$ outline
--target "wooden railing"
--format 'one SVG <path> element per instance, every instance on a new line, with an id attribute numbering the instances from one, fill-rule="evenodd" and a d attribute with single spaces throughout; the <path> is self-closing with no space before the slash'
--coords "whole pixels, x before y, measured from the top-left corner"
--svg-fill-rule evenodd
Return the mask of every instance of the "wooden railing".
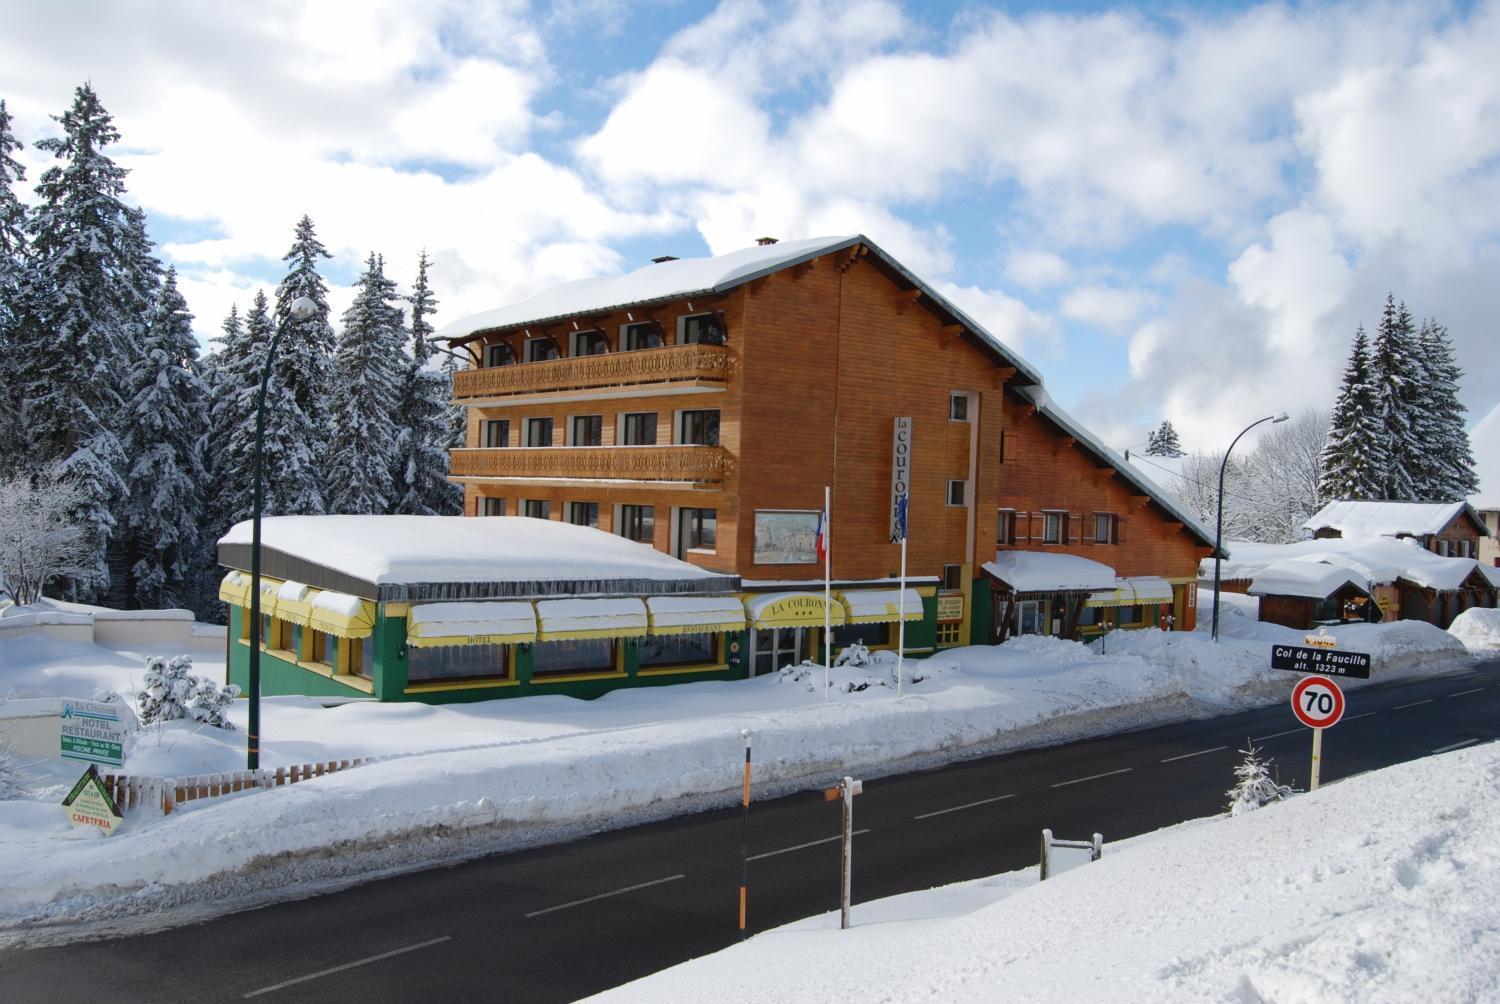
<path id="1" fill-rule="evenodd" d="M 720 483 L 731 468 L 732 460 L 724 448 L 716 446 L 670 445 L 662 446 L 502 448 L 479 448 L 459 449 L 451 451 L 450 472 L 451 476 L 538 478 L 601 478 Z"/>
<path id="2" fill-rule="evenodd" d="M 462 370 L 454 373 L 453 392 L 455 401 L 638 384 L 689 381 L 727 381 L 732 359 L 724 346 L 692 344 L 651 349 L 609 353 L 503 366 Z"/>

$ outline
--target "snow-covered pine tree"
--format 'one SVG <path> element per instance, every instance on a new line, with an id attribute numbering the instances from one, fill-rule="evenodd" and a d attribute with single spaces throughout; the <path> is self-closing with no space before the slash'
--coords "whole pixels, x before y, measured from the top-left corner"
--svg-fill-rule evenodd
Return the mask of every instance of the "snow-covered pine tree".
<path id="1" fill-rule="evenodd" d="M 383 262 L 372 252 L 357 283 L 355 298 L 342 318 L 343 327 L 335 349 L 333 388 L 329 404 L 333 431 L 326 467 L 325 495 L 330 513 L 384 514 L 392 511 L 398 498 L 392 476 L 395 465 L 397 425 L 405 357 L 403 320 L 394 283 L 384 275 Z"/>
<path id="2" fill-rule="evenodd" d="M 16 187 L 25 177 L 25 168 L 14 156 L 23 146 L 14 136 L 11 129 L 11 119 L 4 100 L 0 98 L 0 372 L 15 373 L 11 345 L 22 311 L 20 304 L 27 253 L 26 226 L 26 209 L 16 192 Z M 0 479 L 25 466 L 25 438 L 20 415 L 20 400 L 16 393 L 16 381 L 8 379 L 0 383 Z"/>
<path id="3" fill-rule="evenodd" d="M 1423 433 L 1422 497 L 1441 502 L 1460 501 L 1478 492 L 1479 483 L 1465 419 L 1466 410 L 1458 395 L 1458 384 L 1463 374 L 1456 361 L 1446 328 L 1431 319 L 1422 324 L 1418 337 L 1418 357 L 1425 375 L 1420 413 Z"/>
<path id="4" fill-rule="evenodd" d="M 1319 491 L 1324 500 L 1346 499 L 1367 500 L 1382 499 L 1387 459 L 1386 439 L 1370 357 L 1368 337 L 1361 325 L 1356 331 L 1341 388 L 1330 417 L 1327 442 L 1323 451 Z"/>
<path id="5" fill-rule="evenodd" d="M 321 433 L 328 434 L 328 395 L 335 339 L 326 298 L 327 286 L 318 271 L 318 261 L 332 257 L 316 236 L 313 221 L 305 214 L 296 225 L 293 244 L 283 258 L 288 265 L 287 274 L 276 289 L 274 320 L 282 335 L 274 365 L 276 373 L 302 412 Z M 316 312 L 304 321 L 291 317 L 291 304 L 304 295 L 316 305 Z"/>
<path id="6" fill-rule="evenodd" d="M 30 263 L 21 300 L 26 308 L 12 344 L 14 385 L 24 401 L 29 462 L 35 467 L 52 463 L 92 493 L 85 509 L 93 523 L 98 559 L 93 572 L 74 585 L 73 594 L 87 599 L 107 591 L 110 579 L 108 561 L 125 492 L 124 454 L 117 436 L 129 362 L 138 353 L 131 334 L 139 332 L 138 296 L 149 248 L 141 217 L 123 204 L 125 171 L 102 152 L 120 136 L 89 84 L 78 87 L 72 107 L 58 118 L 64 135 L 36 143 L 59 161 L 43 173 L 37 188 L 39 200 L 29 219 Z"/>
<path id="7" fill-rule="evenodd" d="M 1418 483 L 1423 445 L 1419 435 L 1422 368 L 1418 359 L 1412 320 L 1404 303 L 1396 303 L 1393 294 L 1388 294 L 1379 329 L 1371 347 L 1371 367 L 1377 395 L 1377 412 L 1384 429 L 1387 456 L 1380 498 L 1395 500 L 1421 500 Z"/>
<path id="8" fill-rule="evenodd" d="M 292 390 L 284 380 L 280 364 L 288 342 L 297 332 L 289 331 L 282 336 L 266 390 L 262 459 L 263 471 L 263 515 L 320 514 L 325 512 L 321 466 L 326 451 L 321 447 L 328 426 L 317 424 L 298 404 Z M 246 317 L 246 336 L 249 348 L 250 382 L 239 392 L 241 423 L 236 429 L 231 447 L 235 456 L 244 456 L 245 493 L 239 518 L 249 518 L 252 509 L 257 401 L 266 357 L 274 333 L 265 293 L 258 292 Z"/>
<path id="9" fill-rule="evenodd" d="M 1163 420 L 1160 426 L 1149 434 L 1146 455 L 1164 457 L 1180 457 L 1185 455 L 1180 446 L 1178 435 L 1169 420 Z"/>
<path id="10" fill-rule="evenodd" d="M 1227 811 L 1234 817 L 1264 806 L 1274 801 L 1280 801 L 1297 792 L 1289 786 L 1280 784 L 1271 776 L 1271 760 L 1262 760 L 1258 755 L 1260 750 L 1247 741 L 1247 749 L 1239 751 L 1246 757 L 1235 769 L 1236 783 L 1226 794 L 1230 800 Z"/>
<path id="11" fill-rule="evenodd" d="M 254 370 L 253 348 L 235 305 L 222 324 L 217 349 L 210 358 L 213 374 L 210 390 L 209 417 L 205 464 L 208 481 L 205 500 L 203 553 L 208 560 L 215 558 L 216 542 L 236 522 L 246 517 L 251 505 L 250 452 L 253 442 L 253 414 L 246 415 L 243 401 L 253 399 L 247 391 L 258 377 Z M 260 312 L 266 318 L 268 309 L 264 293 L 258 292 Z"/>
<path id="12" fill-rule="evenodd" d="M 397 415 L 400 425 L 397 440 L 394 480 L 398 498 L 394 511 L 403 514 L 428 515 L 460 515 L 463 490 L 447 481 L 453 412 L 462 410 L 451 405 L 451 372 L 429 367 L 433 350 L 429 340 L 434 330 L 426 318 L 435 312 L 437 303 L 428 283 L 429 261 L 425 250 L 421 253 L 413 293 L 406 298 L 411 306 L 412 353 L 405 361 L 400 406 Z"/>
<path id="13" fill-rule="evenodd" d="M 131 371 L 128 387 L 130 394 L 122 440 L 131 463 L 127 481 L 130 492 L 123 535 L 131 560 L 132 603 L 143 608 L 182 607 L 195 601 L 198 549 L 206 477 L 201 464 L 200 446 L 207 420 L 208 391 L 199 371 L 197 342 L 192 329 L 192 317 L 177 287 L 175 269 L 168 269 L 144 335 L 141 353 Z"/>

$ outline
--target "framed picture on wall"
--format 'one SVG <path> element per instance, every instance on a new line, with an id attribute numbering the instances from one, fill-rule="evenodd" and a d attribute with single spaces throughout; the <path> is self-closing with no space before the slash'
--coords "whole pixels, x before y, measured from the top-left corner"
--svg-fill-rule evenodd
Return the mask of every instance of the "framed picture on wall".
<path id="1" fill-rule="evenodd" d="M 757 510 L 754 515 L 754 559 L 757 564 L 793 564 L 817 562 L 816 537 L 820 513 L 816 511 L 784 510 Z"/>

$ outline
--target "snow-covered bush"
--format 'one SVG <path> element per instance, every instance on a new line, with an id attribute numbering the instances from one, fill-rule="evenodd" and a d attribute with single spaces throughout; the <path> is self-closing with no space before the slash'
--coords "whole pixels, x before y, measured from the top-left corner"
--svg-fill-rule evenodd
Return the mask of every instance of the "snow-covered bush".
<path id="1" fill-rule="evenodd" d="M 1289 786 L 1280 784 L 1271 775 L 1270 769 L 1273 762 L 1269 759 L 1262 760 L 1258 757 L 1259 749 L 1247 741 L 1247 749 L 1241 751 L 1246 757 L 1235 769 L 1236 784 L 1226 793 L 1230 800 L 1228 810 L 1231 816 L 1236 816 L 1259 808 L 1272 802 L 1283 800 L 1296 791 Z"/>
<path id="2" fill-rule="evenodd" d="M 860 642 L 854 642 L 840 651 L 833 661 L 834 667 L 847 666 L 861 668 L 871 665 L 872 661 L 871 654 L 866 645 Z"/>
<path id="3" fill-rule="evenodd" d="M 230 684 L 221 689 L 210 679 L 191 675 L 192 662 L 189 656 L 176 656 L 169 660 L 159 657 L 149 657 L 142 687 L 136 696 L 142 724 L 187 719 L 230 730 L 234 727 L 225 717 L 225 711 L 239 695 L 240 687 Z"/>

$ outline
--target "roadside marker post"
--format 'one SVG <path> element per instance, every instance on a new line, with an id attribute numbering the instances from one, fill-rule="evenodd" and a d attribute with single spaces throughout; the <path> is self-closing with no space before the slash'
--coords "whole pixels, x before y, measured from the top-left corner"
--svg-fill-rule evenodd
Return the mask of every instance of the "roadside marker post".
<path id="1" fill-rule="evenodd" d="M 751 766 L 751 753 L 752 739 L 750 730 L 742 730 L 745 748 L 742 805 L 741 855 L 741 880 L 739 894 L 738 927 L 741 941 L 747 936 L 747 896 L 748 874 L 748 812 L 750 804 Z"/>
<path id="2" fill-rule="evenodd" d="M 841 929 L 848 929 L 850 925 L 852 870 L 853 797 L 862 793 L 862 782 L 846 776 L 838 786 L 824 790 L 825 801 L 842 800 L 841 905 Z"/>
<path id="3" fill-rule="evenodd" d="M 1319 788 L 1322 751 L 1322 730 L 1337 724 L 1342 717 L 1346 706 L 1342 691 L 1333 679 L 1314 676 L 1302 678 L 1293 688 L 1291 702 L 1294 713 L 1300 722 L 1313 730 L 1312 754 L 1309 791 L 1315 791 Z"/>

